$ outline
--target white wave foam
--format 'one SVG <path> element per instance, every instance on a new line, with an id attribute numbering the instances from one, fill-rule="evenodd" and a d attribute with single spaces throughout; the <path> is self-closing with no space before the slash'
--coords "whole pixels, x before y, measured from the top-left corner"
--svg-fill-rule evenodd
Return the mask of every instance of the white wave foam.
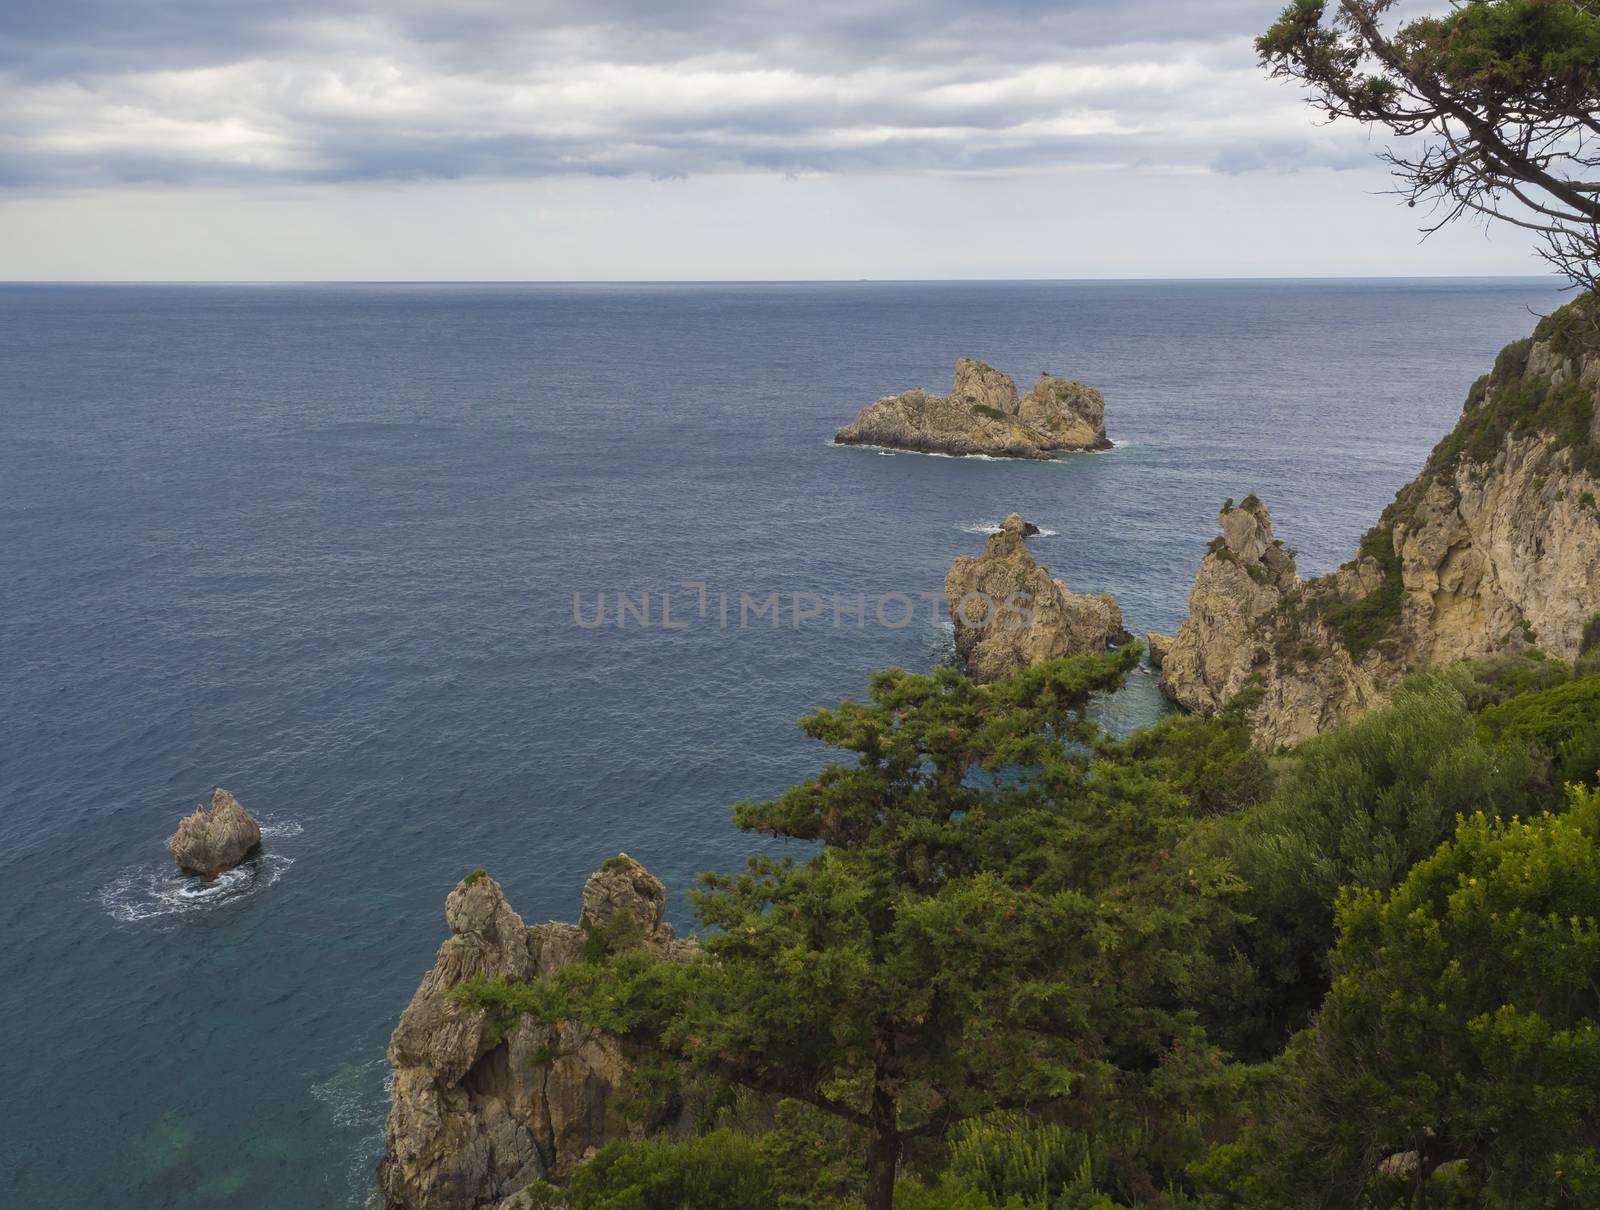
<path id="1" fill-rule="evenodd" d="M 296 821 L 265 817 L 259 821 L 261 833 L 264 839 L 286 839 L 300 836 L 304 831 L 303 826 Z"/>
<path id="2" fill-rule="evenodd" d="M 135 868 L 116 878 L 99 890 L 98 898 L 102 906 L 114 919 L 129 923 L 182 914 L 207 911 L 274 885 L 294 862 L 294 858 L 278 853 L 263 853 L 207 882 L 199 877 L 185 876 L 164 865 L 151 864 Z"/>
<path id="3" fill-rule="evenodd" d="M 392 1094 L 394 1074 L 383 1056 L 365 1063 L 344 1065 L 328 1079 L 311 1085 L 310 1091 L 313 1098 L 329 1107 L 333 1126 L 338 1129 L 360 1132 L 350 1146 L 346 1176 L 351 1205 L 380 1210 L 384 1203 L 374 1196 L 372 1171 L 383 1148 L 384 1124 Z"/>
<path id="4" fill-rule="evenodd" d="M 824 443 L 833 448 L 857 449 L 892 455 L 903 454 L 921 457 L 944 458 L 957 458 L 969 461 L 1024 461 L 1024 460 L 981 454 L 960 455 L 938 452 L 902 449 L 878 446 L 865 443 L 839 443 L 829 440 Z"/>
<path id="5" fill-rule="evenodd" d="M 347 1064 L 327 1080 L 312 1084 L 310 1090 L 313 1098 L 328 1106 L 334 1126 L 342 1128 L 381 1125 L 386 1115 L 388 1101 L 392 1090 L 393 1072 L 383 1056 L 362 1064 Z"/>
<path id="6" fill-rule="evenodd" d="M 973 534 L 992 535 L 1001 532 L 1001 525 L 997 522 L 972 522 L 962 523 L 957 526 L 960 531 Z M 1050 537 L 1059 536 L 1059 531 L 1044 527 L 1040 527 L 1038 533 L 1033 537 Z"/>

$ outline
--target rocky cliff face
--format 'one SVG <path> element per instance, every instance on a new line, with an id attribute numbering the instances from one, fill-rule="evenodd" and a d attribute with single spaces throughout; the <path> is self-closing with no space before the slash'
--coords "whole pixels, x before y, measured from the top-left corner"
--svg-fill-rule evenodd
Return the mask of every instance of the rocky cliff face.
<path id="1" fill-rule="evenodd" d="M 1420 476 L 1397 494 L 1350 563 L 1329 575 L 1302 582 L 1288 553 L 1272 536 L 1270 516 L 1254 498 L 1221 514 L 1222 534 L 1202 561 L 1190 599 L 1190 613 L 1162 660 L 1162 687 L 1173 699 L 1195 710 L 1214 711 L 1253 681 L 1263 693 L 1252 714 L 1257 742 L 1267 748 L 1297 743 L 1384 701 L 1410 671 L 1534 644 L 1562 660 L 1577 656 L 1583 626 L 1600 608 L 1600 303 L 1590 296 L 1544 320 L 1531 338 L 1506 347 L 1493 370 L 1473 387 L 1459 424 L 1434 450 Z"/>
<path id="2" fill-rule="evenodd" d="M 920 389 L 881 399 L 861 411 L 856 421 L 837 432 L 835 443 L 876 445 L 922 452 L 961 455 L 983 454 L 1026 458 L 1049 458 L 1056 451 L 1103 450 L 1112 446 L 1105 433 L 1103 396 L 1092 387 L 1046 374 L 1020 399 L 1012 379 L 987 364 L 969 358 L 956 362 L 954 386 L 948 396 L 934 396 Z"/>
<path id="3" fill-rule="evenodd" d="M 575 960 L 593 932 L 627 926 L 666 961 L 693 953 L 695 942 L 677 939 L 663 919 L 665 892 L 662 884 L 636 862 L 622 854 L 590 878 L 583 892 L 580 924 L 526 925 L 507 901 L 498 883 L 480 871 L 462 881 L 447 897 L 445 915 L 451 934 L 405 1010 L 391 1039 L 388 1056 L 394 1071 L 392 1099 L 378 1184 L 385 1206 L 407 1210 L 469 1210 L 498 1205 L 536 1179 L 564 1180 L 578 1163 L 605 1143 L 643 1130 L 610 1112 L 607 1101 L 626 1070 L 617 1041 L 570 1026 L 546 1027 L 523 1019 L 504 1034 L 482 1014 L 456 1003 L 450 992 L 475 974 L 526 981 Z"/>
<path id="4" fill-rule="evenodd" d="M 1371 661 L 1358 662 L 1319 613 L 1300 608 L 1308 596 L 1317 597 L 1323 586 L 1304 583 L 1298 576 L 1293 555 L 1273 534 L 1271 514 L 1252 496 L 1238 508 L 1226 507 L 1219 517 L 1222 533 L 1203 559 L 1189 598 L 1190 616 L 1173 639 L 1151 635 L 1151 651 L 1160 651 L 1161 688 L 1172 698 L 1190 709 L 1211 713 L 1224 706 L 1249 683 L 1261 686 L 1262 698 L 1253 715 L 1256 740 L 1268 749 L 1296 743 L 1384 700 Z"/>
<path id="5" fill-rule="evenodd" d="M 1038 661 L 1067 655 L 1097 653 L 1130 637 L 1123 628 L 1120 606 L 1109 593 L 1098 596 L 1075 594 L 1036 563 L 1023 538 L 1035 529 L 1013 512 L 1002 525 L 1000 532 L 989 538 L 983 556 L 956 558 L 944 585 L 955 630 L 956 651 L 974 678 L 986 681 L 1001 678 Z"/>

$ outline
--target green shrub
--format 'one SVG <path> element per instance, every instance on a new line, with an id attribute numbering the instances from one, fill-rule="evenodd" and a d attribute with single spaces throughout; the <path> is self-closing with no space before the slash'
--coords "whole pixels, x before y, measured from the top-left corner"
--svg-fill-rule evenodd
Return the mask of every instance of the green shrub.
<path id="1" fill-rule="evenodd" d="M 1458 814 L 1479 810 L 1508 814 L 1525 809 L 1529 766 L 1519 752 L 1498 750 L 1480 735 L 1459 694 L 1442 678 L 1426 677 L 1406 683 L 1390 707 L 1364 715 L 1347 726 L 1301 745 L 1295 766 L 1266 803 L 1229 819 L 1200 844 L 1225 846 L 1248 886 L 1241 905 L 1253 918 L 1240 942 L 1268 991 L 1270 1021 L 1257 1032 L 1282 1039 L 1310 1015 L 1327 984 L 1326 954 L 1334 939 L 1334 906 L 1342 887 L 1390 888 L 1452 832 Z"/>
<path id="2" fill-rule="evenodd" d="M 733 1131 L 720 1131 L 678 1142 L 649 1140 L 610 1143 L 575 1171 L 565 1193 L 569 1210 L 680 1210 L 686 1206 L 702 1210 L 748 1210 L 775 1205 L 774 1170 L 759 1140 Z"/>
<path id="3" fill-rule="evenodd" d="M 1519 822 L 1473 815 L 1438 853 L 1419 864 L 1392 894 L 1362 891 L 1342 906 L 1333 985 L 1311 1040 L 1301 1048 L 1295 1091 L 1274 1122 L 1264 1155 L 1313 1206 L 1324 1189 L 1347 1190 L 1345 1205 L 1392 1204 L 1358 1199 L 1363 1187 L 1376 1192 L 1388 1183 L 1375 1171 L 1381 1158 L 1408 1150 L 1419 1154 L 1424 1172 L 1454 1161 L 1471 1197 L 1455 1205 L 1572 1207 L 1600 1205 L 1600 1147 L 1596 1141 L 1595 1086 L 1600 1077 L 1600 935 L 1600 795 L 1575 789 L 1568 813 Z"/>
<path id="4" fill-rule="evenodd" d="M 1484 735 L 1501 747 L 1526 747 L 1551 758 L 1557 781 L 1595 784 L 1600 752 L 1600 676 L 1593 676 L 1519 696 L 1485 709 L 1478 719 Z"/>
<path id="5" fill-rule="evenodd" d="M 1140 730 L 1107 752 L 1116 759 L 1146 762 L 1151 772 L 1186 796 L 1196 815 L 1228 815 L 1262 801 L 1271 790 L 1272 776 L 1267 757 L 1251 743 L 1250 712 L 1262 697 L 1260 687 L 1246 687 L 1218 715 L 1176 714 Z"/>
<path id="6" fill-rule="evenodd" d="M 1083 1137 L 1055 1123 L 1034 1121 L 1017 1114 L 1001 1114 L 990 1118 L 965 1122 L 956 1129 L 949 1144 L 947 1175 L 981 1190 L 993 1205 L 1014 1195 L 1048 1204 L 1070 1184 L 1093 1184 L 1093 1166 L 1089 1145 Z"/>
<path id="7" fill-rule="evenodd" d="M 1572 676 L 1568 666 L 1536 650 L 1527 652 L 1506 653 L 1479 660 L 1463 661 L 1446 669 L 1442 673 L 1462 695 L 1468 709 L 1476 712 L 1524 693 L 1551 688 L 1566 682 Z"/>
<path id="8" fill-rule="evenodd" d="M 894 1200 L 895 1210 L 1054 1210 L 1043 1203 L 1029 1203 L 1014 1195 L 1002 1203 L 993 1201 L 976 1188 L 950 1179 L 943 1179 L 931 1185 L 918 1182 L 901 1182 L 897 1187 Z M 1113 1203 L 1106 1201 L 1090 1210 L 1119 1210 Z"/>
<path id="9" fill-rule="evenodd" d="M 1595 613 L 1585 624 L 1581 635 L 1579 651 L 1581 655 L 1600 648 L 1600 613 Z"/>
<path id="10" fill-rule="evenodd" d="M 774 1167 L 777 1196 L 772 1204 L 775 1210 L 812 1210 L 846 1203 L 864 1187 L 865 1175 L 863 1133 L 837 1118 L 793 1099 L 779 1100 L 775 1112 L 775 1128 L 763 1137 L 763 1147 Z"/>
<path id="11" fill-rule="evenodd" d="M 1376 560 L 1383 574 L 1383 583 L 1365 596 L 1350 603 L 1334 598 L 1325 600 L 1321 607 L 1322 616 L 1339 632 L 1341 640 L 1353 657 L 1359 660 L 1379 641 L 1386 636 L 1399 619 L 1404 592 L 1401 563 L 1394 549 L 1392 527 L 1378 526 L 1368 531 L 1360 541 L 1358 558 L 1370 557 Z"/>
<path id="12" fill-rule="evenodd" d="M 997 408 L 983 404 L 974 404 L 971 408 L 972 413 L 996 420 L 1005 420 L 1007 413 Z"/>

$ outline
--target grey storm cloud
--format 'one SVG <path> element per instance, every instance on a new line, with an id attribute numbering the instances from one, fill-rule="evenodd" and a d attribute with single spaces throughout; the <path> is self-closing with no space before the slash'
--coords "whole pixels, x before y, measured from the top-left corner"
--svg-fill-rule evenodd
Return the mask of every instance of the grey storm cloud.
<path id="1" fill-rule="evenodd" d="M 462 3 L 200 0 L 11 0 L 0 23 L 0 187 L 67 187 L 131 181 L 194 182 L 331 181 L 573 174 L 675 176 L 724 171 L 986 173 L 1145 168 L 1197 172 L 1350 166 L 1371 153 L 1356 131 L 1316 127 L 1294 91 L 1263 79 L 1249 42 L 1274 16 L 1277 1 L 1001 0 L 984 4 L 936 0 L 824 0 L 820 3 L 466 0 Z"/>

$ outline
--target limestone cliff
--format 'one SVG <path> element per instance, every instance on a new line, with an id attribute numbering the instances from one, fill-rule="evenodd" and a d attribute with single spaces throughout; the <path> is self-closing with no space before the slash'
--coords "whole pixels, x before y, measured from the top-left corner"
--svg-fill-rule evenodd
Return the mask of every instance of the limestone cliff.
<path id="1" fill-rule="evenodd" d="M 1600 303 L 1592 295 L 1542 321 L 1532 337 L 1503 349 L 1493 371 L 1473 386 L 1460 421 L 1363 539 L 1355 559 L 1329 575 L 1302 582 L 1287 551 L 1272 537 L 1270 515 L 1254 498 L 1222 515 L 1223 536 L 1203 559 L 1190 598 L 1190 613 L 1162 660 L 1162 687 L 1173 699 L 1195 710 L 1214 711 L 1253 679 L 1264 695 L 1252 714 L 1257 742 L 1267 748 L 1299 742 L 1384 701 L 1409 671 L 1534 644 L 1562 660 L 1576 657 L 1584 622 L 1600 610 Z"/>
<path id="2" fill-rule="evenodd" d="M 930 395 L 920 388 L 880 400 L 863 409 L 854 422 L 836 433 L 836 444 L 869 444 L 929 453 L 1048 458 L 1058 451 L 1104 450 L 1112 446 L 1105 433 L 1104 400 L 1100 392 L 1077 382 L 1046 374 L 1020 399 L 1013 379 L 982 362 L 963 358 L 956 363 L 954 385 L 949 396 Z"/>
<path id="3" fill-rule="evenodd" d="M 984 681 L 1000 678 L 1038 661 L 1067 655 L 1097 653 L 1130 637 L 1123 627 L 1120 606 L 1109 593 L 1098 596 L 1075 594 L 1036 563 L 1023 538 L 1036 530 L 1014 512 L 1004 520 L 1000 532 L 991 536 L 981 557 L 957 557 L 944 585 L 954 626 L 956 651 L 973 677 Z"/>
<path id="4" fill-rule="evenodd" d="M 409 1210 L 469 1210 L 496 1205 L 537 1179 L 564 1180 L 587 1155 L 609 1141 L 640 1132 L 608 1109 L 609 1096 L 626 1069 L 617 1041 L 570 1026 L 546 1027 L 524 1019 L 504 1033 L 481 1013 L 458 1004 L 449 993 L 475 974 L 525 981 L 578 958 L 591 934 L 622 925 L 639 930 L 646 944 L 668 961 L 692 954 L 695 942 L 677 939 L 663 919 L 665 892 L 660 882 L 624 854 L 608 862 L 583 888 L 581 923 L 526 925 L 507 901 L 498 882 L 479 871 L 462 881 L 446 899 L 445 917 L 451 933 L 396 1026 L 387 1053 L 394 1072 L 385 1154 L 377 1175 L 384 1206 Z"/>

